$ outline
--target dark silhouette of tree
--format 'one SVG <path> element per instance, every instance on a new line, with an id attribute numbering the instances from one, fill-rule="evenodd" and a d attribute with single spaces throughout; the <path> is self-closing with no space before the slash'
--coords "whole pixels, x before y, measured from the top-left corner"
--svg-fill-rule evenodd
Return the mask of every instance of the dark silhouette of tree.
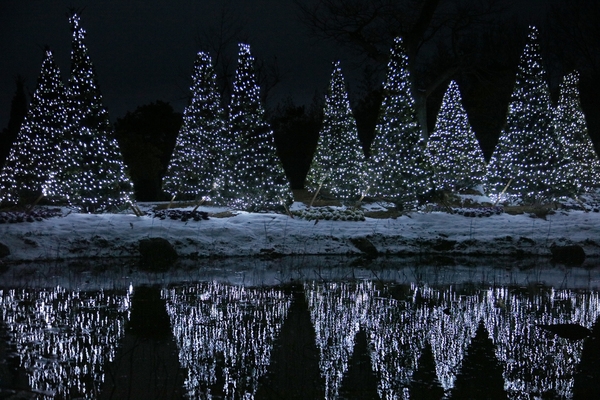
<path id="1" fill-rule="evenodd" d="M 378 380 L 373 368 L 370 354 L 372 350 L 368 340 L 367 334 L 364 329 L 360 329 L 355 336 L 355 342 L 352 356 L 348 363 L 348 369 L 342 380 L 339 391 L 339 399 L 351 399 L 362 400 L 379 399 L 378 388 Z"/>
<path id="2" fill-rule="evenodd" d="M 482 399 L 492 400 L 499 399 L 507 399 L 507 394 L 504 388 L 503 369 L 495 354 L 495 345 L 489 337 L 489 333 L 482 321 L 480 321 L 474 338 L 468 347 L 459 372 L 457 375 L 454 387 L 451 392 L 451 399 L 469 400 Z"/>
<path id="3" fill-rule="evenodd" d="M 24 88 L 25 80 L 22 76 L 18 76 L 15 78 L 16 90 L 11 103 L 11 107 L 9 119 L 7 127 L 0 132 L 0 170 L 1 170 L 13 144 L 16 139 L 19 130 L 27 113 L 28 104 Z"/>
<path id="4" fill-rule="evenodd" d="M 135 288 L 131 302 L 131 316 L 119 349 L 114 360 L 107 367 L 106 377 L 99 394 L 98 399 L 181 399 L 185 396 L 184 384 L 186 372 L 179 364 L 177 346 L 172 335 L 170 320 L 166 310 L 165 301 L 161 297 L 160 288 L 141 286 Z"/>
<path id="5" fill-rule="evenodd" d="M 444 395 L 444 390 L 441 385 L 437 376 L 436 369 L 436 365 L 432 349 L 430 342 L 427 342 L 418 361 L 418 369 L 414 372 L 409 389 L 410 393 L 410 398 L 414 400 L 432 400 L 441 399 Z"/>
<path id="6" fill-rule="evenodd" d="M 176 140 L 182 121 L 182 115 L 176 112 L 169 103 L 158 100 L 155 102 L 140 106 L 131 112 L 127 112 L 123 118 L 116 119 L 115 128 L 116 135 L 123 153 L 125 163 L 128 167 L 131 178 L 134 184 L 136 199 L 141 201 L 164 200 L 161 188 L 161 182 L 173 152 Z"/>
<path id="7" fill-rule="evenodd" d="M 573 389 L 573 400 L 597 399 L 600 398 L 600 386 L 598 383 L 600 380 L 600 317 L 598 317 L 593 325 L 591 336 L 584 340 L 581 359 L 574 376 Z"/>
<path id="8" fill-rule="evenodd" d="M 270 115 L 269 120 L 273 128 L 277 150 L 287 176 L 293 189 L 303 189 L 305 178 L 310 166 L 311 161 L 317 145 L 319 132 L 323 118 L 322 109 L 322 102 L 316 98 L 309 107 L 295 105 L 293 101 L 289 98 L 280 103 Z"/>
<path id="9" fill-rule="evenodd" d="M 325 382 L 320 373 L 319 362 L 319 351 L 316 345 L 316 336 L 303 290 L 300 286 L 291 288 L 293 295 L 293 299 L 289 309 L 287 317 L 281 328 L 281 332 L 273 347 L 268 373 L 259 380 L 259 386 L 254 398 L 258 400 L 269 399 L 323 399 L 325 394 Z"/>
<path id="10" fill-rule="evenodd" d="M 510 2 L 505 0 L 488 0 L 476 2 L 428 0 L 358 0 L 354 1 L 334 0 L 296 0 L 305 22 L 316 37 L 333 41 L 362 55 L 365 59 L 385 66 L 387 59 L 387 51 L 395 37 L 400 36 L 404 39 L 408 54 L 417 114 L 426 135 L 428 126 L 427 103 L 430 96 L 459 74 L 482 78 L 482 62 L 493 50 L 482 39 L 481 31 L 489 30 L 502 16 L 509 17 L 503 13 Z"/>

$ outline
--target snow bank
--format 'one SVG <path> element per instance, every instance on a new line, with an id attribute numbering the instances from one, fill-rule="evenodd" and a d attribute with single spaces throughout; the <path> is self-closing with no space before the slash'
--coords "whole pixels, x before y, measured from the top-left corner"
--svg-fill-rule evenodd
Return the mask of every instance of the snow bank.
<path id="1" fill-rule="evenodd" d="M 600 213 L 579 211 L 557 212 L 542 219 L 529 214 L 513 215 L 503 214 L 486 217 L 470 217 L 442 212 L 414 212 L 395 218 L 380 219 L 367 217 L 365 221 L 304 220 L 279 214 L 224 213 L 229 217 L 217 217 L 222 209 L 200 207 L 211 216 L 209 220 L 187 221 L 154 218 L 150 216 L 138 217 L 132 214 L 81 214 L 64 212 L 63 216 L 32 222 L 0 224 L 0 242 L 10 249 L 11 254 L 4 258 L 4 262 L 139 256 L 138 243 L 143 238 L 160 237 L 168 240 L 182 257 L 212 257 L 298 255 L 358 255 L 362 252 L 352 244 L 352 238 L 367 238 L 381 254 L 402 255 L 495 255 L 520 256 L 525 255 L 550 256 L 550 246 L 576 244 L 582 246 L 588 258 L 587 263 L 594 262 L 589 258 L 600 256 Z"/>

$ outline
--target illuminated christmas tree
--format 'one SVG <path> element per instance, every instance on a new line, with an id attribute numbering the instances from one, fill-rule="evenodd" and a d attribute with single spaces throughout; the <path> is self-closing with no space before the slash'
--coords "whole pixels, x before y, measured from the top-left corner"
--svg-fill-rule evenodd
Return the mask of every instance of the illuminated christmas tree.
<path id="1" fill-rule="evenodd" d="M 355 120 L 350 105 L 346 88 L 339 61 L 334 63 L 334 67 L 325 101 L 323 124 L 321 129 L 316 151 L 306 178 L 306 187 L 312 191 L 319 191 L 327 195 L 331 195 L 344 202 L 359 199 L 364 193 L 366 188 L 365 177 L 365 157 L 359 139 Z"/>
<path id="2" fill-rule="evenodd" d="M 555 133 L 552 109 L 548 85 L 545 79 L 545 73 L 539 48 L 538 31 L 535 27 L 531 27 L 527 42 L 518 67 L 515 86 L 510 101 L 506 125 L 488 165 L 486 180 L 486 190 L 492 198 L 497 197 L 507 185 L 506 192 L 507 199 L 534 203 L 546 200 L 562 190 L 556 179 L 556 171 L 561 161 L 560 143 Z"/>
<path id="3" fill-rule="evenodd" d="M 471 189 L 482 183 L 486 172 L 486 166 L 483 153 L 469 122 L 467 114 L 463 106 L 459 89 L 455 81 L 451 81 L 443 99 L 434 130 L 427 141 L 427 151 L 434 173 L 434 183 L 437 190 L 458 191 L 466 189 Z"/>
<path id="4" fill-rule="evenodd" d="M 54 60 L 52 50 L 46 49 L 36 89 L 33 95 L 29 110 L 20 129 L 15 143 L 10 152 L 5 166 L 0 175 L 0 202 L 12 204 L 35 202 L 42 193 L 42 188 L 48 178 L 52 166 L 51 162 L 55 156 L 55 144 L 61 139 L 66 120 L 65 97 L 64 88 L 59 69 Z"/>
<path id="5" fill-rule="evenodd" d="M 371 168 L 372 188 L 370 192 L 374 196 L 397 204 L 402 207 L 410 207 L 416 205 L 419 196 L 427 194 L 432 188 L 432 176 L 431 167 L 425 153 L 425 143 L 420 126 L 417 119 L 410 87 L 410 77 L 408 67 L 408 59 L 401 38 L 396 38 L 390 54 L 387 77 L 384 87 L 384 97 L 371 151 Z"/>
<path id="6" fill-rule="evenodd" d="M 163 186 L 165 190 L 173 196 L 179 195 L 184 199 L 193 199 L 206 196 L 213 197 L 220 189 L 220 179 L 225 174 L 231 175 L 231 170 L 224 171 L 225 166 L 223 149 L 231 146 L 220 143 L 226 139 L 225 113 L 222 107 L 215 74 L 210 55 L 204 52 L 198 52 L 194 67 L 191 103 L 184 109 L 183 124 L 178 135 L 176 146 L 165 177 Z"/>
<path id="7" fill-rule="evenodd" d="M 579 78 L 579 72 L 574 72 L 565 76 L 560 86 L 560 95 L 558 104 L 555 111 L 555 127 L 561 141 L 563 154 L 565 161 L 558 170 L 559 180 L 569 185 L 570 194 L 577 194 L 590 191 L 600 186 L 600 161 L 589 136 L 585 116 L 581 107 L 578 88 Z"/>
<path id="8" fill-rule="evenodd" d="M 292 203 L 291 189 L 276 151 L 272 130 L 265 118 L 265 112 L 259 97 L 259 89 L 256 79 L 254 67 L 254 59 L 250 52 L 250 46 L 246 44 L 240 44 L 238 63 L 235 76 L 231 101 L 229 109 L 229 124 L 230 134 L 236 144 L 227 140 L 222 145 L 222 154 L 231 155 L 229 166 L 224 167 L 226 171 L 233 171 L 230 176 L 223 174 L 225 189 L 220 193 L 231 207 L 249 211 L 257 211 L 281 208 Z"/>
<path id="9" fill-rule="evenodd" d="M 56 201 L 64 202 L 87 212 L 103 211 L 115 206 L 120 206 L 131 201 L 132 186 L 126 174 L 121 154 L 107 112 L 102 103 L 102 96 L 98 87 L 95 71 L 84 42 L 85 31 L 80 25 L 80 17 L 74 12 L 69 19 L 73 36 L 71 58 L 71 74 L 67 89 L 67 109 L 68 113 L 65 140 L 61 143 L 57 156 L 55 169 L 56 173 L 52 174 L 45 191 L 47 196 Z"/>

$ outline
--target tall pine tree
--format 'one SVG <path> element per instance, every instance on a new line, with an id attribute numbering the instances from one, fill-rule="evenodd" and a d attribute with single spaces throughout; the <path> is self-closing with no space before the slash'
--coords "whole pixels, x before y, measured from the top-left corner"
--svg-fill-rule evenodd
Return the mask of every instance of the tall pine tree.
<path id="1" fill-rule="evenodd" d="M 413 207 L 417 204 L 419 196 L 425 195 L 432 190 L 432 175 L 430 163 L 425 154 L 425 141 L 416 114 L 414 106 L 414 100 L 411 94 L 408 58 L 401 38 L 394 39 L 394 45 L 391 50 L 387 76 L 384 88 L 384 97 L 371 151 L 371 168 L 372 188 L 370 192 L 376 197 L 395 203 L 400 207 Z"/>
<path id="2" fill-rule="evenodd" d="M 479 143 L 470 125 L 467 114 L 462 104 L 461 95 L 456 81 L 451 81 L 443 98 L 442 105 L 437 117 L 435 128 L 428 140 L 427 151 L 434 173 L 434 183 L 437 190 L 458 191 L 474 188 L 482 184 L 486 170 L 485 160 Z"/>
<path id="3" fill-rule="evenodd" d="M 260 90 L 256 80 L 256 76 L 254 68 L 254 59 L 250 52 L 250 46 L 246 44 L 239 44 L 239 55 L 229 110 L 229 127 L 232 140 L 226 140 L 222 147 L 225 154 L 230 154 L 231 176 L 223 175 L 226 180 L 222 196 L 226 198 L 227 203 L 234 208 L 249 211 L 258 211 L 282 208 L 292 203 L 292 195 L 290 186 L 276 151 L 272 130 L 265 118 L 265 111 L 260 100 Z M 225 170 L 229 170 L 229 166 L 225 166 Z"/>
<path id="4" fill-rule="evenodd" d="M 514 90 L 510 101 L 506 125 L 488 165 L 486 180 L 486 191 L 492 197 L 498 196 L 508 184 L 506 194 L 509 199 L 531 203 L 544 202 L 563 189 L 556 179 L 556 171 L 561 161 L 561 150 L 559 141 L 555 133 L 552 109 L 548 85 L 545 79 L 545 72 L 539 47 L 538 30 L 531 26 L 526 46 L 519 63 Z"/>
<path id="5" fill-rule="evenodd" d="M 55 61 L 51 50 L 46 49 L 35 91 L 33 95 L 29 110 L 19 131 L 15 143 L 10 152 L 5 165 L 0 175 L 0 202 L 12 204 L 26 203 L 32 203 L 42 194 L 42 190 L 51 172 L 52 162 L 55 156 L 55 146 L 62 137 L 66 119 L 65 98 L 64 88 L 59 69 Z"/>
<path id="6" fill-rule="evenodd" d="M 365 181 L 365 158 L 359 139 L 355 120 L 351 108 L 339 61 L 335 62 L 325 102 L 323 121 L 315 154 L 306 178 L 306 187 L 313 191 L 319 190 L 344 202 L 356 200 L 364 194 L 366 188 Z"/>
<path id="7" fill-rule="evenodd" d="M 578 85 L 579 81 L 579 72 L 573 72 L 565 76 L 560 86 L 560 96 L 555 112 L 555 128 L 561 141 L 563 154 L 565 162 L 557 171 L 559 175 L 559 180 L 568 184 L 570 194 L 578 194 L 591 191 L 600 186 L 600 161 L 589 135 L 585 116 L 581 107 Z"/>
<path id="8" fill-rule="evenodd" d="M 223 175 L 231 175 L 231 169 L 225 170 L 227 156 L 223 152 L 224 148 L 232 147 L 222 142 L 227 140 L 225 114 L 221 104 L 221 100 L 216 81 L 216 77 L 210 55 L 205 52 L 199 52 L 194 65 L 193 82 L 191 89 L 192 97 L 190 104 L 184 109 L 183 124 L 178 135 L 176 144 L 163 184 L 164 190 L 173 196 L 179 195 L 182 199 L 193 199 L 206 196 L 213 197 L 221 191 Z"/>
<path id="9" fill-rule="evenodd" d="M 84 42 L 85 31 L 80 25 L 80 16 L 73 12 L 69 20 L 72 32 L 71 73 L 67 90 L 67 106 L 68 114 L 65 138 L 61 143 L 56 162 L 56 173 L 51 176 L 46 191 L 50 198 L 76 207 L 85 212 L 95 212 L 108 210 L 115 206 L 120 206 L 131 201 L 132 185 L 126 174 L 122 157 L 107 112 L 102 103 L 102 96 L 98 86 L 95 70 L 89 56 L 87 47 Z"/>

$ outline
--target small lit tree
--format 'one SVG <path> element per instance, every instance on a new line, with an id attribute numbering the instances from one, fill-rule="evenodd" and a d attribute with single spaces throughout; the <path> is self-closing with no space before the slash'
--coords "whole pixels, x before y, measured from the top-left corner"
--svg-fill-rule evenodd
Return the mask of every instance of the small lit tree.
<path id="1" fill-rule="evenodd" d="M 239 55 L 229 110 L 229 136 L 222 145 L 223 153 L 229 156 L 229 164 L 225 166 L 225 171 L 231 171 L 224 174 L 224 188 L 221 195 L 233 208 L 251 211 L 277 209 L 291 204 L 292 200 L 291 188 L 277 154 L 272 130 L 265 118 L 265 112 L 260 100 L 260 92 L 254 68 L 254 59 L 250 52 L 250 46 L 246 44 L 239 44 Z"/>
<path id="2" fill-rule="evenodd" d="M 339 61 L 334 63 L 330 84 L 325 100 L 323 123 L 320 133 L 316 151 L 306 178 L 306 187 L 313 191 L 320 191 L 333 196 L 344 202 L 352 201 L 360 198 L 364 193 L 366 188 L 365 177 L 365 158 L 359 139 L 355 120 L 351 108 Z"/>
<path id="3" fill-rule="evenodd" d="M 486 191 L 493 198 L 499 196 L 506 187 L 507 198 L 531 203 L 545 201 L 562 190 L 556 179 L 556 171 L 561 161 L 560 143 L 555 133 L 552 109 L 548 85 L 545 79 L 545 73 L 539 48 L 538 30 L 531 26 L 526 45 L 518 67 L 515 86 L 510 101 L 506 125 L 488 165 L 486 177 Z"/>
<path id="4" fill-rule="evenodd" d="M 55 162 L 54 172 L 51 176 L 45 191 L 50 198 L 77 207 L 82 211 L 92 212 L 106 210 L 114 206 L 119 206 L 131 202 L 132 186 L 126 174 L 121 154 L 107 112 L 102 103 L 102 96 L 98 87 L 95 71 L 89 56 L 87 47 L 84 43 L 85 31 L 80 25 L 80 17 L 74 12 L 69 19 L 72 32 L 71 72 L 67 90 L 67 123 L 64 139 L 60 145 Z"/>
<path id="5" fill-rule="evenodd" d="M 396 38 L 390 54 L 387 77 L 384 87 L 384 97 L 371 151 L 371 170 L 372 188 L 371 192 L 374 196 L 394 203 L 401 207 L 413 207 L 417 204 L 419 196 L 425 195 L 432 190 L 432 176 L 431 167 L 425 153 L 425 141 L 416 114 L 410 86 L 410 77 L 408 67 L 408 58 L 401 38 Z"/>
<path id="6" fill-rule="evenodd" d="M 231 170 L 224 171 L 226 155 L 223 151 L 226 146 L 223 142 L 226 138 L 225 114 L 223 110 L 210 55 L 205 52 L 198 52 L 194 67 L 191 103 L 184 109 L 183 124 L 179 133 L 174 151 L 164 179 L 163 189 L 173 196 L 179 195 L 184 199 L 194 199 L 200 197 L 213 197 L 220 191 L 221 179 L 224 174 L 231 175 Z"/>
<path id="7" fill-rule="evenodd" d="M 585 116 L 581 107 L 578 85 L 579 81 L 579 72 L 573 72 L 565 76 L 560 86 L 560 96 L 555 112 L 555 128 L 561 140 L 563 155 L 565 162 L 557 171 L 559 175 L 559 181 L 568 183 L 571 195 L 591 191 L 600 186 L 600 161 L 589 135 Z"/>
<path id="8" fill-rule="evenodd" d="M 428 140 L 427 151 L 434 173 L 434 183 L 437 190 L 458 191 L 474 188 L 482 184 L 486 170 L 486 166 L 482 150 L 469 122 L 467 114 L 463 106 L 458 85 L 455 81 L 451 81 L 443 98 L 442 105 L 437 117 L 435 128 Z"/>
<path id="9" fill-rule="evenodd" d="M 51 162 L 55 156 L 55 147 L 57 140 L 61 139 L 66 119 L 65 99 L 64 88 L 59 69 L 55 61 L 51 50 L 46 49 L 44 59 L 42 63 L 41 70 L 28 112 L 18 133 L 16 141 L 10 152 L 6 163 L 0 175 L 0 201 L 11 204 L 32 203 L 42 194 L 42 190 L 51 172 Z"/>

